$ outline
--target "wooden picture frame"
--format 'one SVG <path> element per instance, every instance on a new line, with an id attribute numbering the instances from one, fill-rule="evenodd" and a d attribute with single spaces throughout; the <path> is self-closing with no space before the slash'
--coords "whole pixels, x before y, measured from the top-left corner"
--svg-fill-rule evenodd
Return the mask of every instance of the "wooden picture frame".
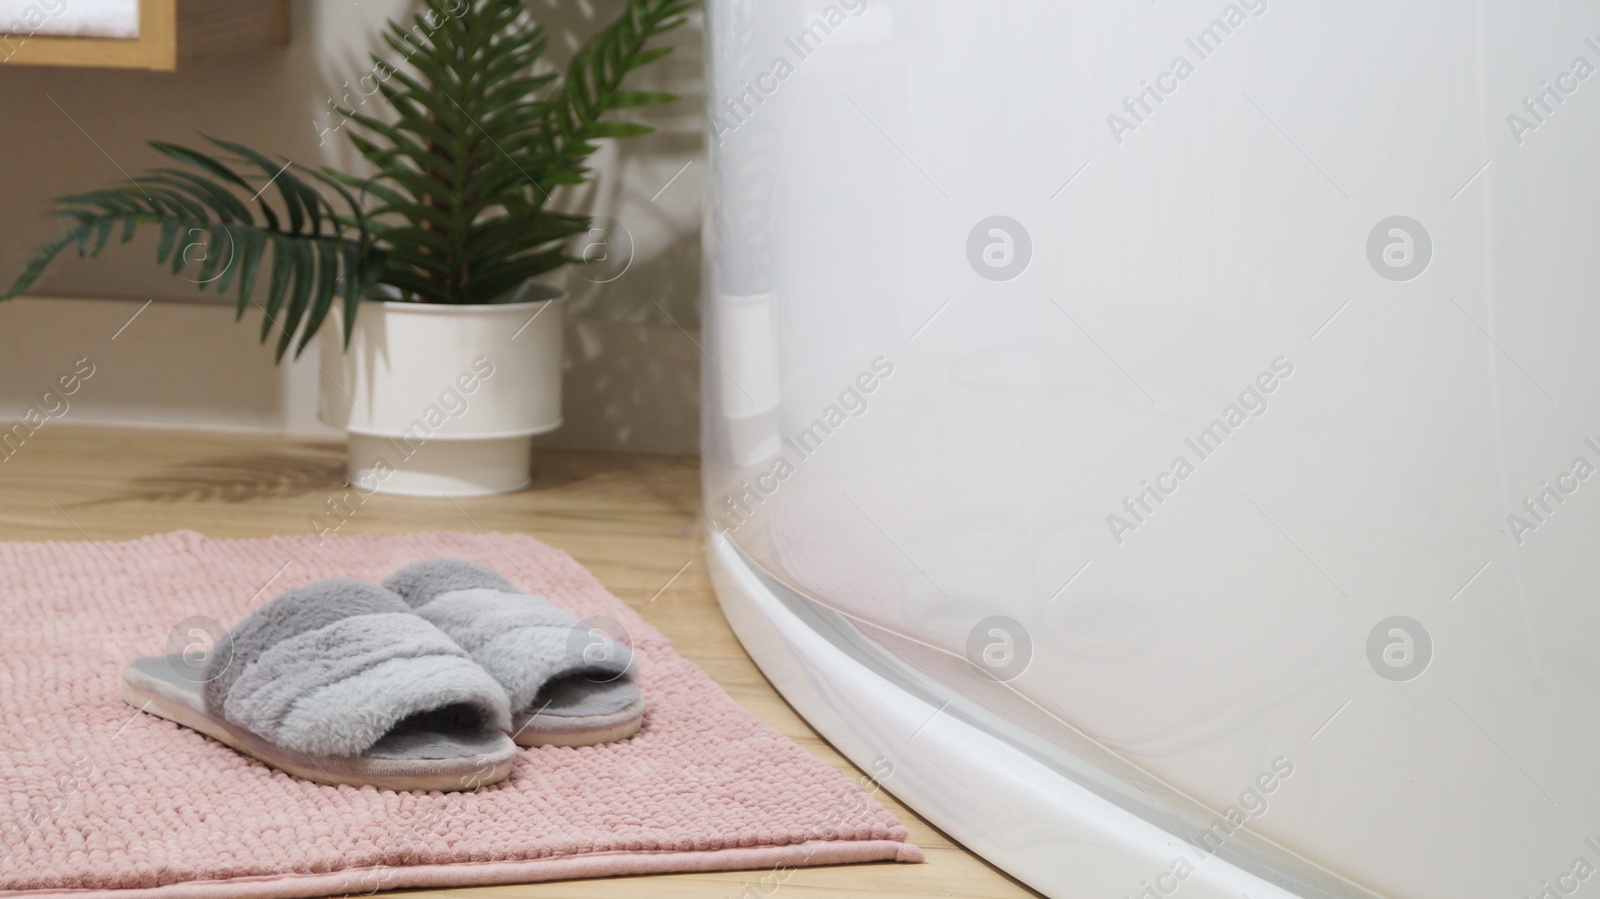
<path id="1" fill-rule="evenodd" d="M 130 69 L 174 72 L 182 61 L 229 54 L 269 46 L 287 46 L 289 36 L 287 0 L 140 0 L 140 36 L 136 39 L 120 39 L 32 36 L 0 34 L 0 72 L 10 65 Z"/>

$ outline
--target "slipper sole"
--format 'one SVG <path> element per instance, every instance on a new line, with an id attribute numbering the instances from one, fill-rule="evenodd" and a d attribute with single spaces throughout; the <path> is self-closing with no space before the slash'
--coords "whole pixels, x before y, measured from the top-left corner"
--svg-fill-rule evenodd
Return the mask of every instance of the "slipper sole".
<path id="1" fill-rule="evenodd" d="M 464 759 L 417 760 L 364 757 L 346 758 L 320 758 L 282 748 L 253 733 L 207 715 L 180 700 L 145 685 L 134 683 L 124 674 L 121 693 L 124 701 L 141 711 L 160 717 L 205 735 L 241 753 L 295 777 L 330 785 L 367 786 L 396 791 L 468 791 L 497 783 L 509 777 L 516 757 L 515 746 L 508 742 L 502 751 Z"/>
<path id="2" fill-rule="evenodd" d="M 641 729 L 644 717 L 642 711 L 638 716 L 621 723 L 590 729 L 567 729 L 559 731 L 544 731 L 525 728 L 512 734 L 512 738 L 518 746 L 528 747 L 551 746 L 579 748 L 624 740 L 634 735 Z"/>

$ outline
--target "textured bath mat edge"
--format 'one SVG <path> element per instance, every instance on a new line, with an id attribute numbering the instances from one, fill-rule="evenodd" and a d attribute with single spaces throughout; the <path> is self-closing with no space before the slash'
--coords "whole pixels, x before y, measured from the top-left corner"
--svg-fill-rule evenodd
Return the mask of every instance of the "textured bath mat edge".
<path id="1" fill-rule="evenodd" d="M 920 863 L 925 860 L 922 850 L 912 844 L 894 841 L 820 841 L 792 845 L 683 852 L 621 853 L 503 862 L 465 863 L 397 867 L 383 866 L 314 874 L 292 874 L 213 881 L 192 881 L 145 888 L 0 891 L 0 899 L 314 899 L 318 897 L 364 895 L 400 889 L 436 889 L 523 884 L 628 876 L 714 872 L 749 873 L 752 879 L 788 880 L 788 868 L 879 862 Z"/>

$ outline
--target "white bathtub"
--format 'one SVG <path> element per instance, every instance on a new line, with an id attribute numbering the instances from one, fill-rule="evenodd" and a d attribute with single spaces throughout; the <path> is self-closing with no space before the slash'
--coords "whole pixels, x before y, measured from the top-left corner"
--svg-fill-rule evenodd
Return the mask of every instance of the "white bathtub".
<path id="1" fill-rule="evenodd" d="M 1270 2 L 873 0 L 710 0 L 713 194 L 707 221 L 706 500 L 718 594 L 741 639 L 777 687 L 828 738 L 934 824 L 1041 892 L 1058 897 L 1483 896 L 1600 894 L 1600 683 L 1600 115 L 1600 8 L 1572 2 Z"/>

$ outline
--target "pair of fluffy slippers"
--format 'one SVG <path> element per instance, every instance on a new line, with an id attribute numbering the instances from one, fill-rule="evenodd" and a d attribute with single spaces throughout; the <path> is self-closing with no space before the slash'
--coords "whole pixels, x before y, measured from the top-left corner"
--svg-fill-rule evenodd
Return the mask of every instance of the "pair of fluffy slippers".
<path id="1" fill-rule="evenodd" d="M 641 727 L 645 705 L 632 672 L 632 650 L 540 597 L 521 594 L 498 572 L 476 563 L 445 559 L 413 564 L 378 585 L 351 579 L 326 580 L 288 591 L 248 616 L 204 653 L 140 658 L 123 671 L 123 698 L 133 706 L 188 727 L 292 775 L 313 781 L 400 790 L 471 790 L 509 777 L 517 745 L 586 746 L 628 738 Z"/>

